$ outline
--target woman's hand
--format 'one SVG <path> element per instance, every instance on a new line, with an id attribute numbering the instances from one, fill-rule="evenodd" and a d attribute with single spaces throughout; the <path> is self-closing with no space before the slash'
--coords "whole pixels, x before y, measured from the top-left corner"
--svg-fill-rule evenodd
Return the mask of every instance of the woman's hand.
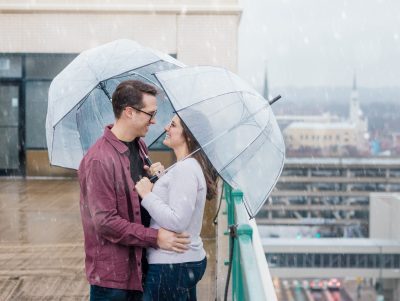
<path id="1" fill-rule="evenodd" d="M 156 162 L 149 167 L 146 165 L 145 164 L 144 168 L 150 176 L 158 175 L 156 176 L 160 177 L 163 174 L 165 169 L 163 165 L 159 162 Z"/>
<path id="2" fill-rule="evenodd" d="M 144 198 L 152 191 L 153 185 L 147 177 L 145 177 L 136 183 L 135 187 L 137 192 L 142 199 Z"/>

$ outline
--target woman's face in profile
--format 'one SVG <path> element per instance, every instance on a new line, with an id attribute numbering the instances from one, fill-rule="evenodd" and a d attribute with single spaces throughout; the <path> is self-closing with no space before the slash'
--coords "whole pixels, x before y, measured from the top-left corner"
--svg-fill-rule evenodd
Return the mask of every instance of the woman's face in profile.
<path id="1" fill-rule="evenodd" d="M 186 142 L 183 135 L 183 129 L 180 118 L 176 115 L 175 115 L 167 126 L 165 126 L 166 136 L 163 142 L 163 144 L 173 149 L 180 147 L 186 144 Z"/>

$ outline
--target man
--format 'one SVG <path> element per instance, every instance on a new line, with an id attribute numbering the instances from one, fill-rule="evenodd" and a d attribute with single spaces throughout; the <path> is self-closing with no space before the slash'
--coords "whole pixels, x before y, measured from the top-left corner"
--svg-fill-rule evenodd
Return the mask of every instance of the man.
<path id="1" fill-rule="evenodd" d="M 161 164 L 155 164 L 150 167 L 144 167 L 143 155 L 147 150 L 141 138 L 145 136 L 148 131 L 150 125 L 155 123 L 155 115 L 157 111 L 156 91 L 154 87 L 139 81 L 128 80 L 119 84 L 112 97 L 112 104 L 115 117 L 115 123 L 106 127 L 103 135 L 88 151 L 81 162 L 78 173 L 81 190 L 80 201 L 81 215 L 84 233 L 86 258 L 85 263 L 87 278 L 91 286 L 90 297 L 91 301 L 98 300 L 141 300 L 142 294 L 142 256 L 143 248 L 149 247 L 160 248 L 177 252 L 184 252 L 189 241 L 187 234 L 178 234 L 162 229 L 147 228 L 143 225 L 142 218 L 147 219 L 145 212 L 141 212 L 140 201 L 135 188 L 135 182 L 139 180 L 143 174 L 145 168 L 153 172 L 162 170 Z"/>

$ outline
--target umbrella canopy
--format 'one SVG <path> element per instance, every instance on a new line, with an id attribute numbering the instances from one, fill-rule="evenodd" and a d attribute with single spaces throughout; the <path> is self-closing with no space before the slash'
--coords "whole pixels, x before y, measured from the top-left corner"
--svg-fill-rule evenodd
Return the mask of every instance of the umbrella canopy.
<path id="1" fill-rule="evenodd" d="M 113 123 L 114 117 L 111 102 L 111 95 L 119 83 L 124 80 L 133 79 L 141 80 L 159 87 L 157 80 L 154 76 L 154 72 L 184 67 L 184 65 L 170 56 L 142 46 L 132 40 L 118 40 L 83 52 L 78 56 L 59 74 L 55 77 L 49 88 L 48 107 L 46 123 L 46 135 L 50 164 L 58 166 L 77 169 L 83 156 L 91 145 L 102 135 L 105 125 Z M 152 126 L 145 139 L 146 143 L 151 144 L 163 133 L 163 126 L 172 116 L 172 108 L 163 91 L 159 88 L 158 103 L 158 123 Z"/>
<path id="2" fill-rule="evenodd" d="M 159 72 L 155 74 L 171 102 L 176 112 L 197 139 L 201 147 L 221 177 L 234 188 L 240 188 L 244 194 L 244 202 L 250 216 L 254 217 L 268 198 L 280 175 L 284 164 L 285 148 L 282 135 L 268 101 L 266 100 L 236 75 L 222 68 L 204 66 Z"/>

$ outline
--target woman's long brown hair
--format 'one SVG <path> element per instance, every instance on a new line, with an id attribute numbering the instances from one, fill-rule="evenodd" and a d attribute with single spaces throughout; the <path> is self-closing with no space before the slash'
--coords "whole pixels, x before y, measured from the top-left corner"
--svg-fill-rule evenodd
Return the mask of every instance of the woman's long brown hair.
<path id="1" fill-rule="evenodd" d="M 191 156 L 196 159 L 200 165 L 202 169 L 203 173 L 205 177 L 207 188 L 207 193 L 206 197 L 208 201 L 215 198 L 217 194 L 217 184 L 218 174 L 207 157 L 197 141 L 183 121 L 180 119 L 181 124 L 183 129 L 183 136 L 187 144 L 189 153 L 191 153 L 199 149 L 201 149 Z"/>

